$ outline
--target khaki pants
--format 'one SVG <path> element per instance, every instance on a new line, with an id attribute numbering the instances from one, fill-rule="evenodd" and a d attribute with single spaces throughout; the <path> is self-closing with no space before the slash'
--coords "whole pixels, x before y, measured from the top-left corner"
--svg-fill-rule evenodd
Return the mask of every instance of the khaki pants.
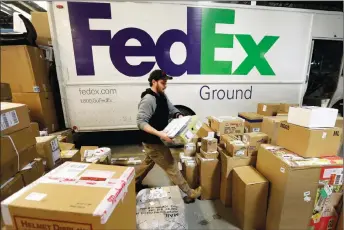
<path id="1" fill-rule="evenodd" d="M 144 162 L 136 169 L 136 183 L 141 183 L 150 170 L 152 169 L 155 163 L 161 167 L 167 174 L 173 183 L 178 186 L 181 190 L 187 194 L 191 191 L 191 189 L 181 173 L 178 168 L 177 163 L 173 157 L 168 147 L 162 144 L 147 144 L 143 143 L 143 145 L 146 155 Z"/>

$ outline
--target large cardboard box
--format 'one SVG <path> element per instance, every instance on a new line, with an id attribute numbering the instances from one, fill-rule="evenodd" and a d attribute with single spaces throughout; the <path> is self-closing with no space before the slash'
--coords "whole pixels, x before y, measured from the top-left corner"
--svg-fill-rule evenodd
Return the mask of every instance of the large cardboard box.
<path id="1" fill-rule="evenodd" d="M 15 176 L 11 178 L 7 181 L 6 182 L 1 184 L 1 201 L 4 200 L 21 189 L 25 186 L 23 182 L 22 178 L 20 174 L 16 174 Z M 1 211 L 3 211 L 2 209 Z"/>
<path id="2" fill-rule="evenodd" d="M 233 213 L 237 220 L 241 229 L 246 230 L 258 229 L 265 230 L 266 215 L 269 183 L 257 170 L 250 166 L 244 166 L 242 167 L 238 167 L 233 169 L 233 202 L 232 209 Z"/>
<path id="3" fill-rule="evenodd" d="M 231 206 L 232 204 L 232 173 L 233 169 L 237 167 L 246 166 L 250 165 L 255 166 L 256 162 L 256 156 L 248 157 L 232 157 L 225 153 L 223 148 L 219 147 L 218 150 L 220 152 L 221 162 L 221 177 L 220 196 L 220 200 L 223 205 L 227 206 Z"/>
<path id="4" fill-rule="evenodd" d="M 284 113 L 288 114 L 290 106 L 291 107 L 298 107 L 299 105 L 300 104 L 295 104 L 281 103 L 279 108 L 278 113 Z"/>
<path id="5" fill-rule="evenodd" d="M 2 218 L 6 227 L 10 227 L 18 229 L 33 229 L 43 225 L 45 229 L 130 229 L 136 229 L 136 207 L 135 184 L 133 180 L 135 173 L 133 168 L 71 162 L 65 162 L 65 163 L 41 177 L 30 185 L 23 188 L 15 195 L 1 202 Z"/>
<path id="6" fill-rule="evenodd" d="M 27 106 L 23 104 L 12 103 L 6 102 L 1 102 L 1 135 L 6 135 L 25 128 L 30 126 L 30 122 L 29 111 Z"/>
<path id="7" fill-rule="evenodd" d="M 257 155 L 258 151 L 259 148 L 261 144 L 266 143 L 268 142 L 268 138 L 267 134 L 260 132 L 252 132 L 250 133 L 245 133 L 243 136 L 243 141 L 247 146 L 247 155 L 249 156 L 253 155 Z"/>
<path id="8" fill-rule="evenodd" d="M 1 91 L 0 89 L 1 97 L 1 102 L 12 102 L 12 94 L 10 86 L 8 83 L 2 83 L 0 84 L 1 86 Z"/>
<path id="9" fill-rule="evenodd" d="M 44 167 L 43 159 L 41 158 L 36 158 L 36 159 L 27 165 L 22 169 L 21 169 L 20 173 L 23 179 L 24 185 L 26 186 L 30 184 L 34 181 L 43 176 L 44 172 L 45 172 Z"/>
<path id="10" fill-rule="evenodd" d="M 278 103 L 259 103 L 257 107 L 257 113 L 264 116 L 276 116 L 279 110 L 280 106 L 280 104 Z"/>
<path id="11" fill-rule="evenodd" d="M 270 143 L 274 145 L 276 144 L 278 133 L 278 128 L 281 121 L 285 121 L 287 120 L 287 116 L 275 116 L 273 117 L 264 117 L 263 119 L 262 128 L 261 132 L 262 132 L 268 135 L 268 143 Z"/>
<path id="12" fill-rule="evenodd" d="M 202 124 L 202 125 L 198 130 L 196 134 L 199 138 L 207 137 L 210 135 L 208 134 L 214 132 L 214 130 L 213 130 L 206 124 Z"/>
<path id="13" fill-rule="evenodd" d="M 215 131 L 218 136 L 220 136 L 224 134 L 229 134 L 242 135 L 244 132 L 244 124 L 245 120 L 241 118 L 237 117 L 225 116 L 221 116 L 219 117 L 209 117 L 210 127 Z"/>
<path id="14" fill-rule="evenodd" d="M 285 122 L 281 122 L 278 131 L 277 145 L 282 146 L 304 157 L 336 156 L 340 147 L 342 130 L 339 128 L 332 128 L 312 129 L 292 124 Z"/>
<path id="15" fill-rule="evenodd" d="M 37 143 L 36 145 L 39 156 L 46 160 L 46 165 L 47 169 L 52 169 L 61 161 L 60 158 L 60 150 L 58 144 L 57 137 L 55 136 L 45 136 L 41 137 L 36 137 L 36 141 Z"/>
<path id="16" fill-rule="evenodd" d="M 338 113 L 338 109 L 319 107 L 313 106 L 309 106 L 307 107 L 290 107 L 288 115 L 288 122 L 297 125 L 310 128 L 321 128 L 328 127 L 330 128 L 335 126 L 336 121 Z"/>
<path id="17" fill-rule="evenodd" d="M 245 121 L 245 133 L 252 132 L 260 132 L 261 130 L 261 125 L 263 120 L 263 116 L 259 114 L 251 112 L 242 112 L 238 115 L 241 119 L 242 117 Z"/>
<path id="18" fill-rule="evenodd" d="M 48 46 L 52 46 L 52 42 L 51 38 L 50 29 L 49 25 L 48 16 L 47 12 L 31 12 L 31 20 L 34 27 L 36 31 L 37 35 L 36 43 L 39 45 Z"/>
<path id="19" fill-rule="evenodd" d="M 190 188 L 194 189 L 198 187 L 199 185 L 199 169 L 195 159 L 191 160 L 184 160 L 184 162 L 182 164 L 182 173 L 184 177 L 188 184 L 189 184 Z"/>
<path id="20" fill-rule="evenodd" d="M 49 133 L 56 131 L 58 128 L 57 118 L 54 101 L 52 93 L 48 92 L 43 92 L 39 93 L 13 93 L 13 100 L 14 102 L 26 104 L 30 110 L 30 116 L 32 121 L 38 122 L 41 130 L 47 127 Z"/>
<path id="21" fill-rule="evenodd" d="M 220 182 L 221 168 L 220 161 L 217 159 L 209 159 L 203 158 L 200 154 L 196 154 L 196 161 L 199 168 L 200 185 L 202 188 L 201 199 L 204 200 L 214 200 L 219 198 L 220 192 Z"/>
<path id="22" fill-rule="evenodd" d="M 319 180 L 328 184 L 334 184 L 333 189 L 338 189 L 342 186 L 343 180 L 342 174 L 343 172 L 343 159 L 338 156 L 317 158 L 304 158 L 296 154 L 281 147 L 263 144 L 259 149 L 256 168 L 262 175 L 270 181 L 269 199 L 268 206 L 266 226 L 266 230 L 299 229 L 308 229 L 310 222 L 316 199 L 316 195 L 319 187 Z"/>
<path id="23" fill-rule="evenodd" d="M 42 50 L 36 47 L 21 45 L 17 45 L 13 46 L 1 46 L 1 81 L 5 83 L 9 83 L 11 87 L 12 93 L 33 92 L 47 92 L 51 91 L 50 86 L 49 80 L 48 80 L 46 63 L 43 52 Z"/>

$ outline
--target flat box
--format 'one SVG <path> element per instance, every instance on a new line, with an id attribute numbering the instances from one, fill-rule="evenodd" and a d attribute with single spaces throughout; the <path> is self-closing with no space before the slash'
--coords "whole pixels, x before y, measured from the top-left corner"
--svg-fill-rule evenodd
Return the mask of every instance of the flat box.
<path id="1" fill-rule="evenodd" d="M 219 155 L 218 151 L 217 150 L 213 152 L 206 152 L 201 149 L 200 150 L 200 154 L 203 158 L 210 159 L 217 159 Z"/>
<path id="2" fill-rule="evenodd" d="M 1 86 L 1 91 L 0 89 L 1 97 L 1 102 L 11 102 L 12 98 L 12 94 L 10 86 L 8 83 L 2 83 L 0 84 Z"/>
<path id="3" fill-rule="evenodd" d="M 230 140 L 232 141 L 226 142 L 224 144 L 225 148 L 229 155 L 233 157 L 234 156 L 247 156 L 247 145 L 240 140 Z"/>
<path id="4" fill-rule="evenodd" d="M 198 130 L 196 133 L 196 135 L 200 138 L 207 137 L 209 134 L 210 133 L 215 131 L 213 130 L 206 124 L 202 124 L 202 125 Z"/>
<path id="5" fill-rule="evenodd" d="M 261 132 L 262 132 L 268 135 L 268 143 L 275 145 L 277 140 L 278 132 L 278 128 L 281 121 L 287 121 L 287 116 L 275 116 L 273 117 L 264 117 L 263 119 L 262 128 Z"/>
<path id="6" fill-rule="evenodd" d="M 266 215 L 269 183 L 257 170 L 250 166 L 245 166 L 241 167 L 233 168 L 233 202 L 232 209 L 233 213 L 237 220 L 240 228 L 244 230 L 248 230 L 257 229 L 265 230 Z"/>
<path id="7" fill-rule="evenodd" d="M 220 161 L 217 159 L 207 159 L 200 156 L 202 155 L 197 154 L 196 156 L 196 160 L 197 164 L 199 167 L 199 175 L 200 185 L 202 188 L 201 199 L 204 200 L 215 200 L 219 198 L 220 192 L 220 182 L 221 168 Z"/>
<path id="8" fill-rule="evenodd" d="M 336 156 L 332 157 L 312 158 L 304 158 L 292 152 L 280 147 L 264 144 L 259 149 L 256 168 L 270 183 L 268 209 L 267 213 L 266 230 L 299 229 L 309 229 L 309 226 L 319 184 L 319 180 L 326 181 L 326 183 L 331 183 L 335 182 L 337 184 L 333 188 L 341 187 L 343 180 L 342 174 L 343 172 L 343 159 Z M 333 178 L 340 178 L 334 181 Z"/>
<path id="9" fill-rule="evenodd" d="M 75 148 L 75 144 L 63 142 L 58 142 L 59 147 L 61 151 L 68 150 L 76 149 Z M 50 136 L 52 136 L 51 134 Z"/>
<path id="10" fill-rule="evenodd" d="M 1 81 L 5 83 L 9 83 L 11 87 L 12 93 L 40 92 L 47 92 L 51 91 L 46 62 L 44 56 L 44 54 L 42 50 L 36 47 L 21 45 L 16 45 L 12 46 L 1 46 Z"/>
<path id="11" fill-rule="evenodd" d="M 260 145 L 264 143 L 268 143 L 268 135 L 264 133 L 260 132 L 253 132 L 249 133 L 245 133 L 243 136 L 243 142 L 246 144 L 247 148 L 247 155 L 249 156 L 253 155 L 257 155 Z"/>
<path id="12" fill-rule="evenodd" d="M 52 46 L 52 42 L 49 25 L 48 16 L 47 12 L 31 12 L 31 20 L 33 25 L 35 29 L 37 34 L 37 38 L 36 43 L 39 45 L 48 46 Z"/>
<path id="13" fill-rule="evenodd" d="M 264 116 L 276 116 L 277 112 L 278 113 L 280 106 L 280 104 L 278 103 L 259 103 L 257 107 L 257 113 Z"/>
<path id="14" fill-rule="evenodd" d="M 336 156 L 341 143 L 341 136 L 342 130 L 339 128 L 332 128 L 312 129 L 292 124 L 285 122 L 281 122 L 278 131 L 277 145 L 282 146 L 304 157 Z"/>
<path id="15" fill-rule="evenodd" d="M 233 173 L 232 173 L 234 168 L 238 167 L 252 165 L 250 166 L 255 166 L 256 162 L 256 156 L 246 157 L 234 157 L 228 156 L 223 148 L 219 147 L 218 150 L 220 154 L 221 160 L 221 177 L 220 196 L 220 200 L 223 205 L 228 206 L 232 206 L 232 181 Z"/>
<path id="16" fill-rule="evenodd" d="M 263 120 L 263 116 L 259 114 L 251 112 L 242 112 L 238 114 L 239 117 L 244 119 L 245 121 L 245 133 L 250 132 L 260 132 L 261 130 L 261 125 Z"/>
<path id="17" fill-rule="evenodd" d="M 24 185 L 27 186 L 42 176 L 43 176 L 44 172 L 45 172 L 44 167 L 43 159 L 41 158 L 35 158 L 34 161 L 25 166 L 20 172 L 21 175 L 23 179 Z"/>
<path id="18" fill-rule="evenodd" d="M 58 126 L 53 94 L 49 92 L 42 92 L 40 93 L 13 93 L 13 102 L 16 102 L 26 104 L 30 110 L 30 116 L 32 121 L 38 122 L 41 130 L 47 127 L 49 133 L 53 132 L 58 130 Z"/>
<path id="19" fill-rule="evenodd" d="M 237 117 L 226 116 L 223 116 L 219 117 L 209 117 L 210 127 L 212 129 L 216 132 L 218 136 L 220 136 L 224 134 L 229 134 L 242 135 L 244 132 L 244 124 L 245 120 L 241 118 Z"/>
<path id="20" fill-rule="evenodd" d="M 312 128 L 323 128 L 328 127 L 330 128 L 335 127 L 336 119 L 337 119 L 338 111 L 337 109 L 318 107 L 314 106 L 310 106 L 308 107 L 290 107 L 288 115 L 288 121 L 289 123 L 305 127 Z"/>
<path id="21" fill-rule="evenodd" d="M 217 146 L 218 140 L 216 138 L 212 137 L 204 137 L 203 139 L 202 137 L 201 144 L 202 142 L 201 147 L 201 149 L 205 152 L 213 152 L 217 151 Z"/>
<path id="22" fill-rule="evenodd" d="M 299 107 L 299 104 L 295 104 L 281 103 L 279 109 L 278 113 L 283 113 L 281 114 L 285 113 L 288 114 L 290 106 L 291 107 Z"/>
<path id="23" fill-rule="evenodd" d="M 199 185 L 199 169 L 197 164 L 195 160 L 185 160 L 182 164 L 183 171 L 182 169 L 183 175 L 184 177 L 188 184 L 189 184 L 190 188 L 194 189 L 198 187 Z"/>
<path id="24" fill-rule="evenodd" d="M 46 160 L 47 164 L 46 165 L 47 169 L 53 169 L 60 160 L 60 150 L 58 144 L 57 137 L 55 136 L 45 136 L 41 137 L 36 137 L 36 142 L 37 142 L 36 146 L 39 156 Z"/>
<path id="25" fill-rule="evenodd" d="M 45 229 L 81 229 L 85 230 L 96 229 L 136 229 L 136 203 L 135 184 L 133 180 L 135 173 L 133 168 L 71 162 L 66 162 L 48 173 L 28 186 L 22 189 L 15 195 L 1 202 L 2 218 L 6 227 L 14 227 L 17 229 L 32 229 L 32 226 L 45 226 Z"/>
<path id="26" fill-rule="evenodd" d="M 60 156 L 62 161 L 64 162 L 66 161 L 81 162 L 81 158 L 80 151 L 75 149 L 73 150 L 65 150 L 61 151 Z"/>
<path id="27" fill-rule="evenodd" d="M 29 111 L 27 105 L 15 103 L 5 102 L 1 102 L 1 135 L 6 135 L 25 128 L 30 126 L 30 122 Z"/>
<path id="28" fill-rule="evenodd" d="M 11 178 L 7 181 L 1 184 L 1 192 L 0 190 L 1 196 L 1 201 L 5 200 L 7 198 L 21 189 L 25 186 L 23 182 L 22 178 L 20 174 L 16 174 L 15 176 Z"/>

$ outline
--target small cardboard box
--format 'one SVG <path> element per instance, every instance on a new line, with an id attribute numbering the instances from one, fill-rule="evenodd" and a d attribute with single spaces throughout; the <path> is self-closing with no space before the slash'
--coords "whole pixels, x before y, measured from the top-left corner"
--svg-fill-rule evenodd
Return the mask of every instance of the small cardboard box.
<path id="1" fill-rule="evenodd" d="M 251 112 L 242 112 L 238 115 L 241 119 L 242 117 L 245 121 L 245 133 L 252 132 L 260 132 L 261 130 L 261 125 L 263 120 L 263 116 L 259 114 Z"/>
<path id="2" fill-rule="evenodd" d="M 1 83 L 1 91 L 0 89 L 1 97 L 1 102 L 11 102 L 12 100 L 12 94 L 10 86 L 8 83 Z"/>
<path id="3" fill-rule="evenodd" d="M 41 158 L 36 158 L 35 160 L 24 167 L 20 172 L 21 175 L 23 179 L 24 185 L 26 186 L 30 184 L 34 181 L 43 176 L 44 172 L 45 172 L 44 168 L 43 159 Z"/>
<path id="4" fill-rule="evenodd" d="M 330 128 L 335 127 L 336 119 L 337 119 L 338 111 L 339 110 L 331 108 L 327 108 L 312 106 L 308 106 L 310 107 L 290 107 L 288 115 L 288 121 L 289 123 L 305 127 L 312 128 L 323 128 L 328 127 Z"/>
<path id="5" fill-rule="evenodd" d="M 201 149 L 200 150 L 200 155 L 205 158 L 208 159 L 217 159 L 219 155 L 218 151 L 217 150 L 213 152 L 206 152 Z"/>
<path id="6" fill-rule="evenodd" d="M 217 151 L 217 146 L 218 140 L 216 138 L 210 137 L 203 137 L 201 143 L 202 143 L 201 145 L 201 149 L 205 152 L 213 152 Z"/>
<path id="7" fill-rule="evenodd" d="M 52 42 L 51 38 L 50 29 L 49 25 L 48 16 L 47 12 L 31 12 L 31 19 L 32 23 L 35 28 L 37 34 L 37 38 L 36 43 L 39 45 L 48 46 L 52 46 Z"/>
<path id="8" fill-rule="evenodd" d="M 1 201 L 5 200 L 7 198 L 21 189 L 25 186 L 23 182 L 22 178 L 20 174 L 16 174 L 15 176 L 11 178 L 7 181 L 6 182 L 1 184 Z"/>
<path id="9" fill-rule="evenodd" d="M 197 154 L 196 156 L 196 160 L 197 164 L 199 167 L 199 177 L 200 185 L 202 188 L 201 200 L 215 200 L 219 198 L 220 192 L 220 182 L 221 168 L 220 161 L 217 159 L 207 159 L 202 157 L 201 155 Z"/>
<path id="10" fill-rule="evenodd" d="M 221 160 L 221 177 L 220 196 L 220 200 L 223 205 L 228 206 L 232 206 L 232 177 L 233 173 L 232 173 L 234 168 L 238 167 L 252 165 L 250 166 L 255 166 L 256 162 L 256 156 L 246 157 L 232 157 L 225 153 L 225 150 L 221 147 L 219 147 L 218 150 L 220 154 Z"/>
<path id="11" fill-rule="evenodd" d="M 81 161 L 84 161 L 85 153 L 85 151 L 98 149 L 100 147 L 98 146 L 81 146 L 80 151 L 81 157 Z"/>
<path id="12" fill-rule="evenodd" d="M 81 162 L 81 158 L 80 151 L 75 149 L 73 150 L 62 150 L 60 154 L 62 162 L 69 161 L 77 162 Z"/>
<path id="13" fill-rule="evenodd" d="M 197 148 L 195 143 L 186 143 L 184 146 L 184 153 L 186 156 L 190 156 L 194 157 L 196 154 Z"/>
<path id="14" fill-rule="evenodd" d="M 75 145 L 71 143 L 62 142 L 58 142 L 59 147 L 61 151 L 70 150 L 75 149 Z"/>
<path id="15" fill-rule="evenodd" d="M 210 124 L 211 129 L 212 129 L 216 132 L 218 136 L 220 136 L 224 134 L 229 134 L 242 135 L 244 132 L 244 124 L 245 120 L 241 118 L 237 117 L 225 116 L 221 116 L 223 117 L 213 117 L 209 118 Z"/>
<path id="16" fill-rule="evenodd" d="M 135 184 L 133 180 L 135 176 L 134 168 L 117 166 L 113 166 L 72 162 L 66 162 L 32 183 L 32 186 L 25 187 L 13 196 L 1 202 L 2 217 L 4 224 L 8 227 L 19 229 L 33 229 L 32 226 L 44 226 L 45 229 L 102 229 L 106 230 L 119 229 L 136 229 L 136 203 Z"/>
<path id="17" fill-rule="evenodd" d="M 1 136 L 6 135 L 25 128 L 30 126 L 30 122 L 29 111 L 27 105 L 14 103 L 6 102 L 1 102 Z"/>
<path id="18" fill-rule="evenodd" d="M 249 156 L 253 155 L 257 155 L 258 151 L 259 148 L 261 144 L 269 142 L 268 141 L 268 135 L 264 133 L 260 132 L 253 132 L 251 133 L 245 133 L 243 136 L 243 141 L 247 146 L 247 155 Z"/>
<path id="19" fill-rule="evenodd" d="M 224 144 L 225 148 L 228 153 L 233 157 L 234 156 L 247 156 L 247 145 L 241 141 L 239 140 L 232 140 L 228 142 L 225 142 Z"/>
<path id="20" fill-rule="evenodd" d="M 342 128 L 343 128 L 343 117 L 337 117 L 335 125 L 335 127 Z"/>
<path id="21" fill-rule="evenodd" d="M 268 180 L 261 175 L 257 170 L 250 166 L 244 166 L 242 167 L 238 167 L 233 169 L 233 202 L 232 209 L 233 213 L 237 220 L 240 228 L 244 230 L 261 229 L 265 229 L 266 215 L 269 184 Z"/>
<path id="22" fill-rule="evenodd" d="M 199 185 L 199 169 L 198 167 L 195 159 L 191 160 L 184 160 L 184 162 L 182 164 L 182 169 L 183 167 L 182 173 L 190 187 L 190 188 L 194 189 L 198 187 Z"/>
<path id="23" fill-rule="evenodd" d="M 287 121 L 287 116 L 276 116 L 274 117 L 264 117 L 263 119 L 262 128 L 261 132 L 262 132 L 268 135 L 268 143 L 275 145 L 277 140 L 278 132 L 278 128 L 281 121 Z"/>
<path id="24" fill-rule="evenodd" d="M 277 112 L 278 113 L 280 106 L 280 104 L 278 103 L 259 103 L 257 109 L 257 113 L 264 116 L 276 116 Z"/>
<path id="25" fill-rule="evenodd" d="M 47 163 L 46 167 L 48 168 L 46 169 L 53 169 L 60 161 L 60 151 L 58 143 L 57 138 L 56 136 L 44 136 L 42 137 L 36 137 L 37 144 L 36 145 L 38 154 L 44 159 L 45 159 Z"/>
<path id="26" fill-rule="evenodd" d="M 331 157 L 313 158 L 304 158 L 284 148 L 265 144 L 262 144 L 258 152 L 256 168 L 270 183 L 269 197 L 266 226 L 266 230 L 297 229 L 309 229 L 312 214 L 315 204 L 317 191 L 322 184 L 332 185 L 332 190 L 327 190 L 331 193 L 340 191 L 343 181 L 343 158 L 335 156 Z"/>
<path id="27" fill-rule="evenodd" d="M 292 124 L 285 122 L 281 122 L 278 131 L 277 145 L 282 146 L 304 157 L 314 157 L 329 156 L 333 156 L 337 155 L 341 142 L 341 136 L 342 130 L 336 127 L 332 128 L 312 129 Z"/>
<path id="28" fill-rule="evenodd" d="M 223 134 L 225 135 L 221 135 L 220 138 L 219 144 L 224 145 L 224 143 L 228 142 L 226 143 L 228 143 L 233 140 L 241 140 L 240 136 L 238 136 L 231 134 Z"/>
<path id="29" fill-rule="evenodd" d="M 67 129 L 65 130 L 64 130 L 56 132 L 50 133 L 50 135 L 55 136 L 57 136 L 59 142 L 73 143 L 74 142 L 73 137 L 73 133 L 71 129 Z"/>
<path id="30" fill-rule="evenodd" d="M 291 107 L 299 107 L 299 104 L 295 104 L 281 103 L 279 109 L 278 113 L 284 114 L 284 113 L 288 114 L 290 106 Z"/>
<path id="31" fill-rule="evenodd" d="M 215 131 L 213 130 L 206 124 L 202 124 L 202 125 L 198 130 L 196 134 L 199 138 L 207 137 L 210 135 L 208 134 Z"/>

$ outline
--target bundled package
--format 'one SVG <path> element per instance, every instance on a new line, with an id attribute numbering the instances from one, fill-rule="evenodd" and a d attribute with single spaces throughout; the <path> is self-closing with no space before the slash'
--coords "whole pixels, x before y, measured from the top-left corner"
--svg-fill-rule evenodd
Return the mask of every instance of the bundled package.
<path id="1" fill-rule="evenodd" d="M 102 147 L 92 150 L 93 149 L 85 150 L 84 153 L 84 161 L 88 163 L 95 163 L 110 164 L 111 162 L 111 149 L 106 147 Z"/>
<path id="2" fill-rule="evenodd" d="M 197 116 L 185 116 L 185 117 L 174 119 L 167 125 L 163 131 L 173 140 L 175 144 L 179 143 L 183 144 L 191 142 L 198 130 L 202 125 L 198 119 Z"/>

